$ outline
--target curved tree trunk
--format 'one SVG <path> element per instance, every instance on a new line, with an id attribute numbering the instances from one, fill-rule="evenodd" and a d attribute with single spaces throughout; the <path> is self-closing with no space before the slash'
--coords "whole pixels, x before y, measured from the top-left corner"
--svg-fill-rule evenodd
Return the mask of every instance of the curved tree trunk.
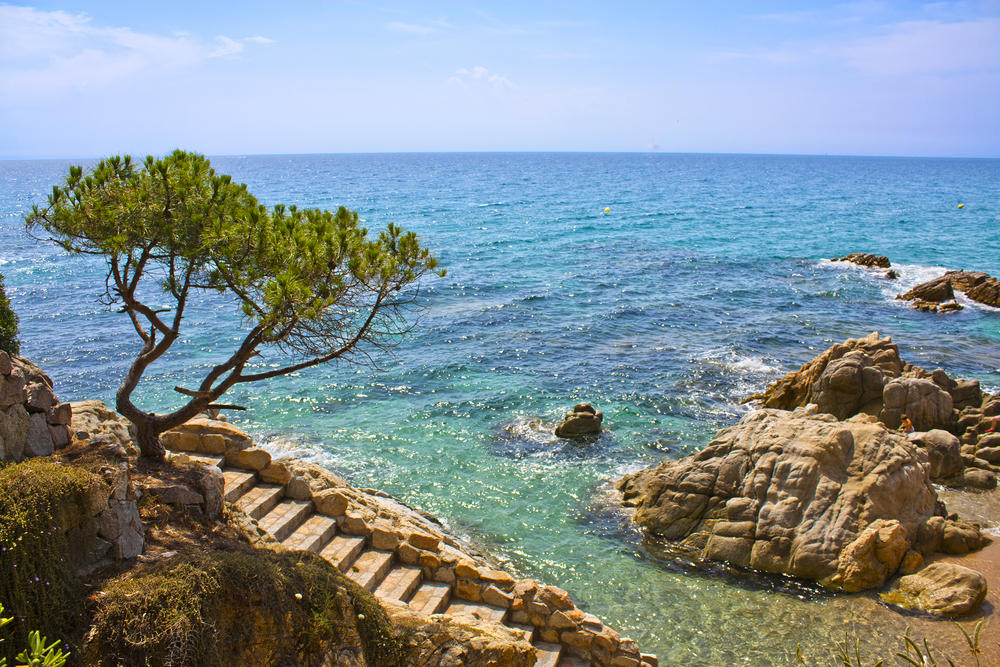
<path id="1" fill-rule="evenodd" d="M 137 421 L 133 419 L 133 423 L 136 425 L 137 433 L 137 442 L 140 452 L 141 458 L 152 461 L 164 461 L 165 457 L 166 451 L 159 438 L 161 431 L 157 431 L 151 420 L 147 420 L 141 419 Z"/>

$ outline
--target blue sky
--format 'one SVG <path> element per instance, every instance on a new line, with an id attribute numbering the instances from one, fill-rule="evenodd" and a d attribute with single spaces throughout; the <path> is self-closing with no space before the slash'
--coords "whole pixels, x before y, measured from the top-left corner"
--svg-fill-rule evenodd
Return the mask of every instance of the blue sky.
<path id="1" fill-rule="evenodd" d="M 915 3 L 697 2 L 498 2 L 494 3 L 232 2 L 66 2 L 0 5 L 0 157 L 89 157 L 122 152 L 161 153 L 177 147 L 213 154 L 427 151 L 628 151 L 922 155 L 1000 157 L 1000 1 Z"/>

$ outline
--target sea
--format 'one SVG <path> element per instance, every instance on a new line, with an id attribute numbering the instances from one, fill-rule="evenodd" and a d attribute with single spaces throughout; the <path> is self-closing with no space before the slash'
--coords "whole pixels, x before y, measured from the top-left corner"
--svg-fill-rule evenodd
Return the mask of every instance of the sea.
<path id="1" fill-rule="evenodd" d="M 356 210 L 373 233 L 393 222 L 417 233 L 448 273 L 424 280 L 413 330 L 390 354 L 376 355 L 374 367 L 334 363 L 230 391 L 224 401 L 248 407 L 229 418 L 277 455 L 296 455 L 327 466 L 358 486 L 378 488 L 435 515 L 450 529 L 492 553 L 518 575 L 558 584 L 577 602 L 669 665 L 795 664 L 797 648 L 809 663 L 834 660 L 838 645 L 858 645 L 863 657 L 891 657 L 905 629 L 935 641 L 957 632 L 949 624 L 889 609 L 874 595 L 836 595 L 791 579 L 699 565 L 635 530 L 617 503 L 613 485 L 624 473 L 695 452 L 752 408 L 741 402 L 836 342 L 877 332 L 893 337 L 906 361 L 1000 390 L 1000 311 L 959 298 L 965 309 L 946 315 L 917 312 L 895 296 L 952 268 L 1000 273 L 1000 160 L 761 155 L 472 153 L 233 156 L 211 157 L 214 167 L 246 184 L 263 203 Z M 102 305 L 106 266 L 101 257 L 75 256 L 25 231 L 23 215 L 64 179 L 73 161 L 0 161 L 0 272 L 21 325 L 22 352 L 49 372 L 60 400 L 101 399 L 110 404 L 139 343 L 126 318 Z M 182 341 L 144 377 L 137 399 L 147 409 L 168 410 L 184 399 L 172 387 L 193 385 L 239 341 L 242 321 L 233 304 L 215 295 L 198 295 L 186 314 Z M 551 429 L 569 408 L 584 400 L 603 412 L 606 430 L 599 438 L 578 442 L 555 439 Z M 900 277 L 890 281 L 882 272 L 828 260 L 852 252 L 887 254 Z"/>

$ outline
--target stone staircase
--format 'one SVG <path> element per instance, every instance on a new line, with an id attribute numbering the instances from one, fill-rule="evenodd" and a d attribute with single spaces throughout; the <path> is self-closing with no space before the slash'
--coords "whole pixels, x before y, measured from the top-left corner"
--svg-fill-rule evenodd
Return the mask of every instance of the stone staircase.
<path id="1" fill-rule="evenodd" d="M 312 499 L 289 498 L 288 484 L 266 483 L 258 471 L 227 465 L 241 460 L 237 457 L 190 452 L 186 454 L 191 460 L 222 469 L 225 500 L 238 506 L 266 532 L 286 548 L 316 552 L 386 604 L 406 605 L 423 614 L 442 614 L 502 625 L 519 633 L 535 647 L 538 667 L 570 666 L 596 664 L 618 667 L 658 667 L 655 656 L 640 653 L 635 643 L 603 625 L 599 619 L 576 608 L 564 591 L 528 580 L 516 581 L 509 575 L 467 560 L 467 555 L 428 532 L 414 532 L 403 536 L 379 529 L 377 523 L 349 511 L 346 503 L 332 504 L 341 512 L 322 514 Z"/>

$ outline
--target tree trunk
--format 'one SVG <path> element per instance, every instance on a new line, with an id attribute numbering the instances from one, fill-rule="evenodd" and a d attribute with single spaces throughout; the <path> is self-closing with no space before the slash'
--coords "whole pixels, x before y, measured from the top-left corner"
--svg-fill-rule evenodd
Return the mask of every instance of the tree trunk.
<path id="1" fill-rule="evenodd" d="M 160 432 L 156 431 L 153 425 L 149 421 L 141 420 L 137 421 L 133 420 L 137 429 L 137 442 L 140 452 L 141 458 L 150 461 L 161 462 L 165 460 L 165 455 L 166 451 L 159 438 Z"/>

